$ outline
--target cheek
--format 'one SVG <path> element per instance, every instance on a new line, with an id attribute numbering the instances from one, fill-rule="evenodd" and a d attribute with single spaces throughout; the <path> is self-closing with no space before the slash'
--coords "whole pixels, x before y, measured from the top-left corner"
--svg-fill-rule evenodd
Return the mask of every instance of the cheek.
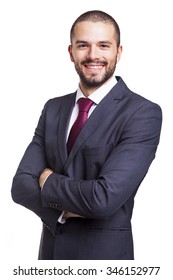
<path id="1" fill-rule="evenodd" d="M 74 50 L 70 49 L 69 52 L 71 61 L 75 63 L 79 63 L 81 59 L 81 57 L 82 57 L 80 53 L 79 53 Z"/>
<path id="2" fill-rule="evenodd" d="M 108 52 L 105 54 L 103 56 L 108 63 L 111 64 L 116 62 L 117 60 L 117 51 L 115 50 L 116 51 L 112 50 L 111 52 Z"/>
<path id="3" fill-rule="evenodd" d="M 87 51 L 86 53 L 83 49 L 83 51 L 76 51 L 78 52 L 74 51 L 72 53 L 74 63 L 75 62 L 79 64 L 80 62 L 86 60 L 87 56 Z"/>
<path id="4" fill-rule="evenodd" d="M 113 57 L 111 57 L 107 59 L 108 65 L 113 66 L 117 63 L 117 57 L 115 56 Z"/>

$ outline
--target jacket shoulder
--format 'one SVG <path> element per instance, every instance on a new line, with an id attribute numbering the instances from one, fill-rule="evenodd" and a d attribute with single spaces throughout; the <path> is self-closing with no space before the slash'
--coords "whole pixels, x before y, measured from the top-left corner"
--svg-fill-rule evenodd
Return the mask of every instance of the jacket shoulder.
<path id="1" fill-rule="evenodd" d="M 76 93 L 75 91 L 74 93 L 72 93 L 65 95 L 57 97 L 52 98 L 48 100 L 45 104 L 45 107 L 56 107 L 61 105 L 61 104 L 66 102 L 70 100 L 71 99 L 72 101 L 75 97 Z"/>
<path id="2" fill-rule="evenodd" d="M 131 101 L 133 104 L 136 103 L 136 105 L 143 106 L 143 105 L 154 107 L 161 111 L 162 111 L 160 105 L 138 93 L 135 92 L 128 87 L 121 77 L 117 77 L 119 78 L 119 82 L 124 95 L 129 101 L 129 106 Z"/>

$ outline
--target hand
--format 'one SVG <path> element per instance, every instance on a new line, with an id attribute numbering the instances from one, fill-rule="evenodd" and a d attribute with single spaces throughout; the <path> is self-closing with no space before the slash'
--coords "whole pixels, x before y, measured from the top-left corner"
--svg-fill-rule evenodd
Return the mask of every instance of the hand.
<path id="1" fill-rule="evenodd" d="M 84 217 L 74 213 L 70 212 L 66 211 L 68 212 L 64 212 L 63 218 L 84 218 Z"/>
<path id="2" fill-rule="evenodd" d="M 52 173 L 53 173 L 53 170 L 52 170 L 48 168 L 44 169 L 40 176 L 39 180 L 39 184 L 40 188 L 42 188 L 45 181 L 48 176 Z"/>

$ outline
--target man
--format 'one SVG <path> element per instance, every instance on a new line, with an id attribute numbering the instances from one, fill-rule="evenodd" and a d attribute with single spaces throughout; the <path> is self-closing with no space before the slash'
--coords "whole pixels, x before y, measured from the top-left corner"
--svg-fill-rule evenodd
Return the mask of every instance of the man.
<path id="1" fill-rule="evenodd" d="M 151 163 L 154 158 L 159 141 L 161 125 L 161 110 L 159 106 L 129 90 L 121 77 L 114 77 L 115 65 L 120 59 L 122 51 L 120 43 L 120 33 L 118 25 L 111 16 L 101 11 L 90 11 L 81 15 L 74 23 L 71 30 L 71 44 L 69 48 L 70 57 L 80 78 L 79 87 L 75 93 L 49 100 L 43 110 L 32 141 L 25 153 L 13 181 L 12 196 L 14 201 L 28 208 L 40 217 L 43 222 L 43 229 L 39 254 L 39 259 L 80 259 L 110 259 L 115 260 L 134 259 L 131 225 L 131 219 L 134 201 L 134 197 L 139 186 L 146 174 Z M 87 111 L 81 108 L 81 103 L 89 103 Z"/>

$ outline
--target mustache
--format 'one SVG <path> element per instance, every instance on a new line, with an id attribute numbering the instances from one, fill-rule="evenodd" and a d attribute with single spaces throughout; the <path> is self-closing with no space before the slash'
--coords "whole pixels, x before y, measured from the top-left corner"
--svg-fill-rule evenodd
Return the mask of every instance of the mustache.
<path id="1" fill-rule="evenodd" d="M 81 64 L 83 65 L 88 64 L 92 64 L 93 63 L 99 65 L 104 65 L 104 66 L 108 64 L 108 62 L 102 60 L 98 60 L 97 58 L 97 60 L 93 60 L 88 58 L 88 59 L 82 61 Z"/>

